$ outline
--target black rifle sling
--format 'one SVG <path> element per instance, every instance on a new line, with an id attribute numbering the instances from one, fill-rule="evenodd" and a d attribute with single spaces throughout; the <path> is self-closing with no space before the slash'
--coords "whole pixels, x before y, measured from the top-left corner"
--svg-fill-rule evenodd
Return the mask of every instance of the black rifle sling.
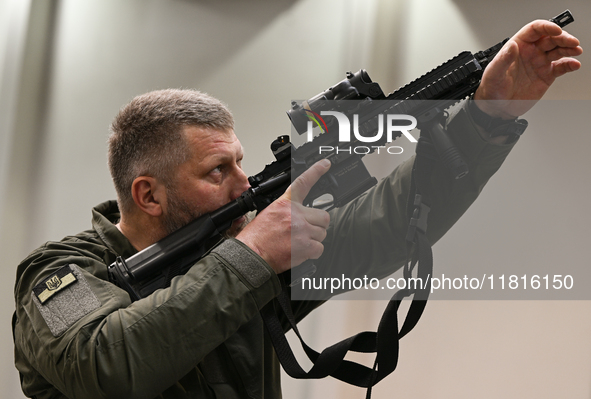
<path id="1" fill-rule="evenodd" d="M 421 137 L 417 146 L 417 153 L 413 168 L 408 210 L 411 217 L 407 237 L 409 253 L 413 254 L 412 259 L 404 266 L 404 277 L 407 282 L 407 288 L 397 291 L 390 300 L 379 323 L 377 332 L 362 332 L 339 342 L 318 353 L 303 341 L 291 308 L 291 303 L 285 282 L 281 279 L 283 287 L 281 294 L 262 309 L 261 314 L 281 364 L 288 375 L 298 379 L 314 379 L 323 378 L 329 375 L 352 385 L 368 388 L 367 397 L 371 396 L 371 387 L 395 370 L 397 365 L 399 349 L 399 340 L 414 328 L 423 313 L 430 290 L 430 279 L 433 267 L 433 260 L 431 246 L 426 235 L 427 219 L 431 194 L 430 180 L 434 163 L 437 157 L 428 139 Z M 277 314 L 278 308 L 284 313 L 291 327 L 300 341 L 305 352 L 314 365 L 307 373 L 299 364 L 285 336 L 285 332 Z M 348 351 L 367 353 L 377 353 L 373 369 L 344 359 Z M 413 299 L 401 329 L 398 324 L 398 310 L 403 299 L 414 294 Z M 418 263 L 417 276 L 418 287 L 410 288 L 409 284 L 413 270 Z"/>

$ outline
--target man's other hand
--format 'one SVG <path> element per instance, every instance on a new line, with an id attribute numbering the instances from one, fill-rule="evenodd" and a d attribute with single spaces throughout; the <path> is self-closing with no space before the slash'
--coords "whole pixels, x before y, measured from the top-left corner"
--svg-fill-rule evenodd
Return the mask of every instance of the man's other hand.
<path id="1" fill-rule="evenodd" d="M 329 214 L 322 210 L 304 206 L 302 203 L 312 187 L 330 167 L 330 161 L 322 160 L 315 164 L 293 181 L 284 194 L 261 212 L 255 218 L 236 238 L 247 245 L 258 254 L 279 274 L 310 259 L 318 259 L 324 250 L 322 242 L 326 236 L 330 220 Z"/>

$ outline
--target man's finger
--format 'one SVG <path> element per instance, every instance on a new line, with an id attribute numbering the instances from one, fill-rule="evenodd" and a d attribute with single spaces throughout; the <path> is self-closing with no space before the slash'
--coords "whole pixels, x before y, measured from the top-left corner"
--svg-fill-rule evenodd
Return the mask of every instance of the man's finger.
<path id="1" fill-rule="evenodd" d="M 575 37 L 563 31 L 562 35 L 556 36 L 548 36 L 544 37 L 537 42 L 537 47 L 541 50 L 546 52 L 551 51 L 558 48 L 571 49 L 577 49 L 576 52 L 580 51 L 583 49 L 578 50 L 580 44 L 579 40 Z"/>
<path id="2" fill-rule="evenodd" d="M 320 178 L 323 175 L 327 172 L 331 164 L 329 160 L 325 159 L 319 161 L 313 165 L 307 170 L 295 179 L 283 195 L 283 197 L 301 204 L 309 192 L 312 187 Z"/>
<path id="3" fill-rule="evenodd" d="M 320 209 L 313 208 L 309 208 L 305 215 L 306 221 L 312 225 L 321 227 L 325 229 L 329 226 L 330 222 L 330 218 L 329 213 L 325 211 Z"/>
<path id="4" fill-rule="evenodd" d="M 578 60 L 570 58 L 564 58 L 554 62 L 552 72 L 554 77 L 557 78 L 569 72 L 577 71 L 581 67 L 581 63 Z"/>
<path id="5" fill-rule="evenodd" d="M 552 22 L 545 20 L 536 20 L 523 27 L 520 31 L 515 34 L 514 38 L 527 42 L 531 43 L 535 42 L 545 36 L 557 36 L 561 34 L 562 30 L 558 25 Z"/>

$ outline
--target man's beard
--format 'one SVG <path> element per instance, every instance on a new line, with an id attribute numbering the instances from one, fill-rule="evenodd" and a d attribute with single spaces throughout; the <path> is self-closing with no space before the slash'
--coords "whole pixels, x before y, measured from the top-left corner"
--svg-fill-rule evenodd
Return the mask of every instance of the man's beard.
<path id="1" fill-rule="evenodd" d="M 178 194 L 175 189 L 168 187 L 167 204 L 167 211 L 162 220 L 162 224 L 167 236 L 194 220 L 203 215 L 203 213 L 198 212 L 183 199 Z M 234 224 L 222 234 L 225 238 L 236 237 L 252 219 L 251 215 L 247 214 L 244 221 L 239 224 Z"/>

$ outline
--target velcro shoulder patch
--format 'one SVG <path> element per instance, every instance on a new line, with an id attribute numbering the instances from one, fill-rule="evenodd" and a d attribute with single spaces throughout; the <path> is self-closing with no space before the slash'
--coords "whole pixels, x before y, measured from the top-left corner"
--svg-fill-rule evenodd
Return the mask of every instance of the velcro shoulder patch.
<path id="1" fill-rule="evenodd" d="M 57 337 L 64 332 L 77 321 L 94 310 L 100 307 L 100 302 L 92 290 L 78 266 L 72 264 L 63 267 L 35 286 L 31 294 L 32 299 L 53 335 Z"/>

